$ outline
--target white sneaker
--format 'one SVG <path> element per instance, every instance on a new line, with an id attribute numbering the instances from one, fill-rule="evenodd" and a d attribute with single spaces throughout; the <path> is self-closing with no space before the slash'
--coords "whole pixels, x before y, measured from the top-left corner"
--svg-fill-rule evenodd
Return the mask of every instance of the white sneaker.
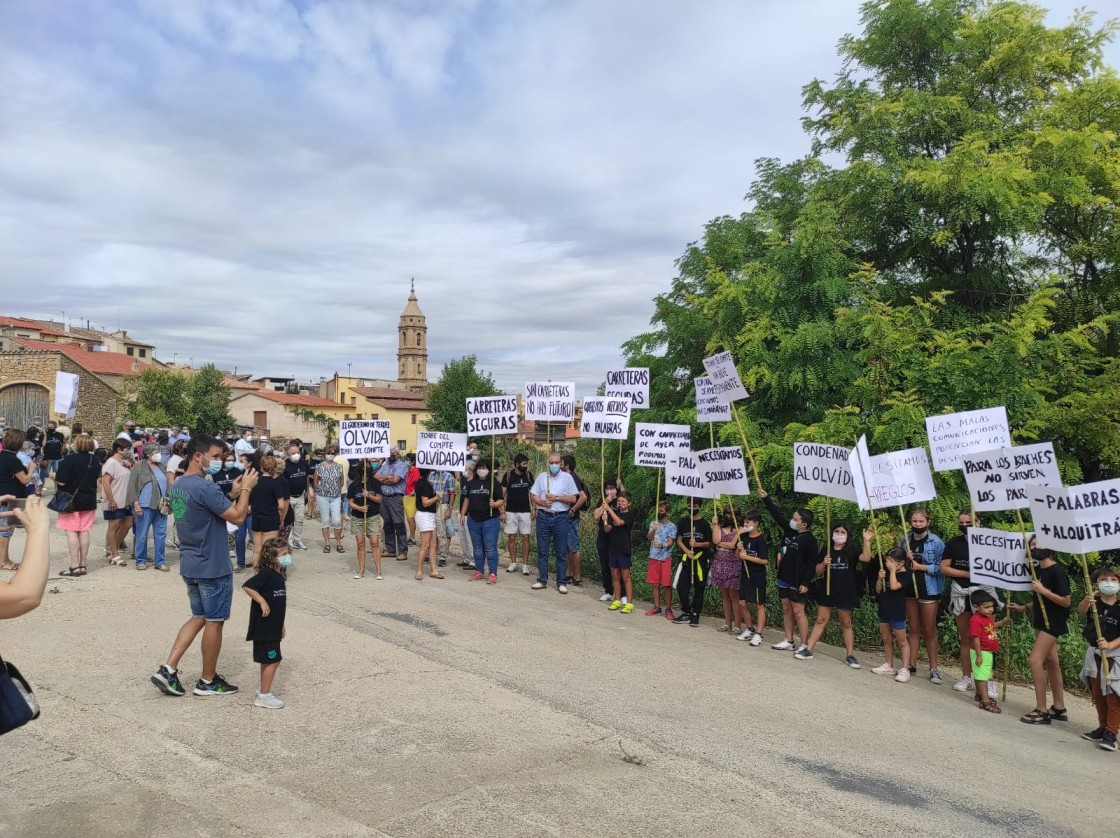
<path id="1" fill-rule="evenodd" d="M 893 676 L 897 674 L 895 668 L 885 662 L 871 670 L 874 674 L 886 675 Z"/>
<path id="2" fill-rule="evenodd" d="M 996 683 L 993 681 L 989 681 L 987 687 L 988 694 L 990 699 L 995 700 L 998 698 L 998 689 Z"/>
<path id="3" fill-rule="evenodd" d="M 763 641 L 762 635 L 756 632 L 751 638 L 749 642 L 752 647 L 757 647 L 762 645 Z"/>
<path id="4" fill-rule="evenodd" d="M 785 651 L 791 650 L 795 648 L 794 644 L 790 640 L 783 638 L 783 640 L 776 644 L 772 644 L 771 648 L 772 650 Z"/>
<path id="5" fill-rule="evenodd" d="M 364 573 L 357 573 L 352 577 L 355 579 L 360 579 L 364 578 Z"/>
<path id="6" fill-rule="evenodd" d="M 953 685 L 953 690 L 960 692 L 965 692 L 973 687 L 973 682 L 970 676 L 964 676 Z"/>
<path id="7" fill-rule="evenodd" d="M 561 583 L 558 587 L 558 592 L 561 594 L 567 594 L 568 590 L 567 586 Z"/>
<path id="8" fill-rule="evenodd" d="M 538 581 L 531 586 L 531 590 L 538 590 L 545 589 L 548 584 Z"/>
<path id="9" fill-rule="evenodd" d="M 746 628 L 739 634 L 736 637 L 737 640 L 744 641 L 750 640 L 754 633 L 753 629 L 749 628 Z"/>
<path id="10" fill-rule="evenodd" d="M 258 691 L 254 706 L 269 709 L 282 709 L 286 704 L 280 699 L 271 693 L 260 694 Z"/>
<path id="11" fill-rule="evenodd" d="M 506 570 L 507 570 L 507 573 L 512 573 L 516 572 L 517 568 L 517 562 L 512 562 L 514 563 L 510 563 Z"/>
<path id="12" fill-rule="evenodd" d="M 530 568 L 528 564 L 522 564 L 522 574 L 526 576 L 530 576 Z"/>
<path id="13" fill-rule="evenodd" d="M 612 594 L 605 593 L 599 597 L 599 602 L 610 602 L 614 599 Z"/>

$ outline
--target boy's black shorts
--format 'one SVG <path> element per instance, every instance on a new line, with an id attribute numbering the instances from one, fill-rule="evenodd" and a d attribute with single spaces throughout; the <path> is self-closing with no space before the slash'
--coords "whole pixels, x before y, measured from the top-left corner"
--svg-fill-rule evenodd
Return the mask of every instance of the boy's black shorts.
<path id="1" fill-rule="evenodd" d="M 277 663 L 282 660 L 280 642 L 271 642 L 253 641 L 253 662 L 260 664 L 268 664 Z"/>
<path id="2" fill-rule="evenodd" d="M 739 599 L 749 604 L 766 604 L 766 584 L 765 579 L 759 581 L 753 580 L 748 577 L 740 579 L 739 594 Z"/>

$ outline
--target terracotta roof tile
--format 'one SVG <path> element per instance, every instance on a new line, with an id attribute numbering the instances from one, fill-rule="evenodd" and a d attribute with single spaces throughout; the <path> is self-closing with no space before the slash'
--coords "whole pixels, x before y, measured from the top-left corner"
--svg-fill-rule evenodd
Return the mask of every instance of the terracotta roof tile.
<path id="1" fill-rule="evenodd" d="M 315 396 L 284 393 L 263 389 L 253 391 L 245 395 L 256 396 L 288 406 L 303 407 L 322 407 L 341 408 L 346 407 L 330 400 Z"/>
<path id="2" fill-rule="evenodd" d="M 29 339 L 15 338 L 15 342 L 32 351 L 57 351 L 66 355 L 93 373 L 124 376 L 137 375 L 152 366 L 126 354 L 109 352 L 90 351 L 73 344 L 59 344 Z"/>
<path id="3" fill-rule="evenodd" d="M 58 337 L 64 337 L 68 338 L 72 337 L 69 333 L 55 329 L 37 321 L 22 318 L 8 317 L 0 317 L 0 327 L 22 328 L 36 331 L 42 334 L 46 334 Z"/>

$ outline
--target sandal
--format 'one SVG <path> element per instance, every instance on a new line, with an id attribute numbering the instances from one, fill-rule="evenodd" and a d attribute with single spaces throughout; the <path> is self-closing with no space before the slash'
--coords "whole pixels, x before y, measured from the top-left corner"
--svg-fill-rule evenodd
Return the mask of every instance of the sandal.
<path id="1" fill-rule="evenodd" d="M 979 704 L 980 709 L 991 713 L 998 714 L 1002 713 L 1002 710 L 994 700 L 989 700 Z"/>
<path id="2" fill-rule="evenodd" d="M 719 633 L 720 632 L 729 632 L 730 630 L 730 626 L 726 624 L 722 625 L 718 628 Z"/>
<path id="3" fill-rule="evenodd" d="M 428 578 L 435 579 L 445 579 L 445 576 L 441 573 L 430 573 Z"/>
<path id="4" fill-rule="evenodd" d="M 323 551 L 321 552 L 328 554 L 332 551 L 329 545 L 327 545 L 323 547 Z"/>
<path id="5" fill-rule="evenodd" d="M 18 565 L 10 561 L 5 561 L 1 566 L 0 564 L 0 569 L 7 571 L 14 571 L 18 569 Z"/>
<path id="6" fill-rule="evenodd" d="M 82 575 L 80 566 L 76 566 L 65 569 L 59 572 L 58 576 L 69 577 L 76 577 Z"/>
<path id="7" fill-rule="evenodd" d="M 1020 717 L 1020 721 L 1032 725 L 1048 725 L 1052 723 L 1048 712 L 1036 709 Z"/>
<path id="8" fill-rule="evenodd" d="M 421 581 L 423 577 L 422 573 L 417 573 L 415 574 L 415 578 L 417 581 Z"/>
<path id="9" fill-rule="evenodd" d="M 336 544 L 336 552 L 341 553 L 345 553 L 345 548 L 340 544 Z"/>
<path id="10" fill-rule="evenodd" d="M 80 572 L 76 575 L 82 576 L 86 575 L 87 571 L 87 569 L 85 565 L 80 565 L 78 569 L 79 571 Z"/>
<path id="11" fill-rule="evenodd" d="M 1068 713 L 1067 708 L 1063 708 L 1059 709 L 1052 705 L 1047 712 L 1049 716 L 1053 721 L 1068 722 Z"/>

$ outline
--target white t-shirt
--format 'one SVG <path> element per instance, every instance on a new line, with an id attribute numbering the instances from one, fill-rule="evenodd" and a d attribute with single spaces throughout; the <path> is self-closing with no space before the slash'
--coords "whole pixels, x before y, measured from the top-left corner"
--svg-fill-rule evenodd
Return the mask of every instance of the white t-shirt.
<path id="1" fill-rule="evenodd" d="M 172 454 L 169 458 L 166 469 L 167 473 L 174 475 L 184 458 L 179 455 Z"/>

